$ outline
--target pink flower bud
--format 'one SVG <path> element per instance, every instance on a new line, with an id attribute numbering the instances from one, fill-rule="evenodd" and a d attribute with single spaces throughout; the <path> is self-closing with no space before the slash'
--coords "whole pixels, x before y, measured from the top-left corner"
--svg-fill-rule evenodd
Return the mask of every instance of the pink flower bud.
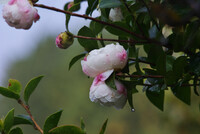
<path id="1" fill-rule="evenodd" d="M 56 37 L 56 42 L 55 42 L 57 46 L 58 47 L 62 49 L 66 49 L 73 44 L 74 39 L 72 34 L 68 32 L 63 32 Z"/>
<path id="2" fill-rule="evenodd" d="M 122 109 L 126 103 L 127 99 L 127 93 L 126 89 L 122 83 L 116 80 L 115 81 L 116 86 L 117 90 L 113 89 L 106 85 L 105 80 L 111 75 L 112 71 L 113 70 L 110 70 L 108 71 L 98 75 L 94 80 L 90 89 L 90 91 L 89 96 L 91 101 L 94 102 L 99 103 L 104 106 L 113 106 L 117 109 Z"/>
<path id="3" fill-rule="evenodd" d="M 74 4 L 74 2 L 70 2 L 67 7 L 68 11 Z"/>
<path id="4" fill-rule="evenodd" d="M 109 45 L 108 45 L 103 48 L 97 49 L 90 52 L 88 56 L 84 58 L 85 59 L 81 61 L 82 69 L 85 74 L 91 77 L 95 77 L 99 74 L 104 72 L 108 70 L 114 69 L 115 70 L 123 69 L 125 66 L 127 62 L 128 57 L 126 51 L 123 47 L 124 46 L 118 45 L 120 44 L 114 45 L 115 44 L 111 44 Z"/>
<path id="5" fill-rule="evenodd" d="M 5 5 L 4 5 L 2 13 L 3 13 L 3 17 L 8 24 L 9 26 L 14 27 L 18 29 L 29 29 L 32 25 L 32 23 L 38 21 L 40 17 L 37 12 L 37 9 L 34 8 L 28 0 L 11 0 Z"/>

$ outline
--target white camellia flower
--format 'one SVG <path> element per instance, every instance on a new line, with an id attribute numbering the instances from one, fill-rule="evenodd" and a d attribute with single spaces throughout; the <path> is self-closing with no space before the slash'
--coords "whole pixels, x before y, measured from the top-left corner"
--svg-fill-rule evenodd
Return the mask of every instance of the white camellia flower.
<path id="1" fill-rule="evenodd" d="M 90 52 L 89 55 L 84 58 L 85 59 L 81 61 L 82 69 L 85 74 L 91 77 L 95 77 L 99 74 L 104 72 L 108 70 L 114 69 L 115 70 L 123 69 L 125 66 L 127 62 L 127 58 L 128 59 L 126 50 L 122 46 L 118 44 L 114 45 L 115 44 L 109 44 L 111 45 L 106 45 L 104 48 L 96 49 Z"/>
<path id="2" fill-rule="evenodd" d="M 123 15 L 121 9 L 122 8 L 117 7 L 119 8 L 112 8 L 110 11 L 109 15 L 109 19 L 113 21 L 113 22 L 120 21 L 123 19 Z"/>
<path id="3" fill-rule="evenodd" d="M 37 12 L 37 9 L 34 8 L 28 0 L 11 0 L 5 5 L 4 6 L 2 12 L 3 13 L 3 17 L 8 24 L 9 26 L 14 27 L 18 29 L 29 29 L 32 25 L 32 23 L 38 21 L 40 17 Z"/>
<path id="4" fill-rule="evenodd" d="M 127 99 L 127 92 L 125 86 L 120 82 L 116 80 L 115 79 L 115 83 L 117 90 L 110 88 L 107 84 L 106 86 L 105 80 L 112 74 L 113 70 L 109 70 L 105 72 L 96 76 L 94 80 L 90 89 L 90 91 L 89 96 L 91 101 L 94 102 L 99 103 L 104 106 L 113 106 L 117 109 L 122 109 L 126 103 Z"/>

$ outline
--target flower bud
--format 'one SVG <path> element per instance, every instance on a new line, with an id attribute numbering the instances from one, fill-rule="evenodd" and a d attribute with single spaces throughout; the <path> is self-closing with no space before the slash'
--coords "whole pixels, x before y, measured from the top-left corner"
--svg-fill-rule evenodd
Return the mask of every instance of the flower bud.
<path id="1" fill-rule="evenodd" d="M 109 71 L 103 73 L 96 76 L 94 80 L 90 89 L 90 91 L 89 96 L 91 101 L 94 102 L 99 103 L 104 106 L 113 106 L 117 109 L 122 109 L 126 103 L 127 99 L 127 91 L 124 85 L 120 82 L 116 80 L 114 81 L 116 86 L 117 90 L 113 89 L 107 85 L 106 86 L 105 80 L 111 75 L 112 71 L 113 70 L 109 70 Z"/>
<path id="2" fill-rule="evenodd" d="M 67 32 L 63 32 L 59 34 L 56 38 L 56 43 L 57 47 L 61 48 L 62 49 L 66 49 L 72 45 L 74 40 L 73 35 L 71 33 Z"/>
<path id="3" fill-rule="evenodd" d="M 91 77 L 95 77 L 99 74 L 104 72 L 108 70 L 114 69 L 115 70 L 123 69 L 125 66 L 127 62 L 128 58 L 126 51 L 122 46 L 118 44 L 114 45 L 115 44 L 109 44 L 111 45 L 107 45 L 103 48 L 92 50 L 87 57 L 83 58 L 85 59 L 81 61 L 82 69 L 85 74 Z"/>
<path id="4" fill-rule="evenodd" d="M 9 26 L 14 27 L 17 29 L 28 29 L 32 26 L 33 22 L 34 22 L 38 21 L 40 17 L 37 12 L 37 8 L 36 10 L 32 5 L 32 2 L 27 0 L 11 0 L 5 5 L 4 6 L 2 12 L 3 13 L 3 17 L 8 24 Z"/>
<path id="5" fill-rule="evenodd" d="M 74 2 L 70 2 L 67 6 L 68 11 L 74 4 Z"/>

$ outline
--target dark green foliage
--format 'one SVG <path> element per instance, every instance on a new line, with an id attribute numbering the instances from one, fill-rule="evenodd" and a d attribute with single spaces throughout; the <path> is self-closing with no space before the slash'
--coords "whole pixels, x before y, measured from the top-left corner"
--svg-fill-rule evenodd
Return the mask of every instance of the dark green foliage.
<path id="1" fill-rule="evenodd" d="M 40 81 L 43 77 L 44 76 L 40 76 L 36 77 L 30 80 L 26 86 L 24 92 L 24 99 L 27 104 L 28 104 L 29 99 L 31 95 L 39 83 Z"/>
<path id="2" fill-rule="evenodd" d="M 25 124 L 30 125 L 34 125 L 34 124 L 29 115 L 16 115 L 18 116 L 14 116 L 14 119 L 13 126 L 16 125 Z"/>
<path id="3" fill-rule="evenodd" d="M 91 40 L 78 38 L 78 40 L 81 46 L 85 48 L 85 50 L 89 52 L 90 51 L 94 49 L 97 49 L 98 47 L 97 41 L 95 40 Z M 79 30 L 78 35 L 80 36 L 95 37 L 95 35 L 90 28 L 89 28 L 85 26 Z"/>
<path id="4" fill-rule="evenodd" d="M 49 134 L 49 130 L 53 129 L 53 128 L 57 127 L 59 121 L 62 113 L 62 109 L 61 111 L 59 111 L 49 116 L 46 120 L 43 128 L 44 134 Z"/>
<path id="5" fill-rule="evenodd" d="M 0 94 L 6 97 L 11 98 L 18 100 L 20 97 L 18 94 L 11 90 L 3 87 L 0 87 Z"/>
<path id="6" fill-rule="evenodd" d="M 20 130 L 22 129 L 18 127 L 13 129 L 8 133 L 11 134 L 23 134 L 22 130 Z"/>
<path id="7" fill-rule="evenodd" d="M 101 129 L 99 134 L 104 134 L 105 131 L 107 126 L 108 118 L 104 123 Z"/>
<path id="8" fill-rule="evenodd" d="M 3 131 L 6 133 L 8 133 L 13 125 L 14 119 L 14 109 L 13 109 L 9 111 L 6 116 L 4 120 L 4 124 Z"/>
<path id="9" fill-rule="evenodd" d="M 86 53 L 82 53 L 82 54 L 76 56 L 70 61 L 69 66 L 69 71 L 73 65 L 80 59 L 86 55 Z"/>
<path id="10" fill-rule="evenodd" d="M 50 133 L 51 134 L 85 134 L 83 130 L 81 128 L 74 126 L 68 125 L 63 126 L 57 127 L 49 131 Z"/>

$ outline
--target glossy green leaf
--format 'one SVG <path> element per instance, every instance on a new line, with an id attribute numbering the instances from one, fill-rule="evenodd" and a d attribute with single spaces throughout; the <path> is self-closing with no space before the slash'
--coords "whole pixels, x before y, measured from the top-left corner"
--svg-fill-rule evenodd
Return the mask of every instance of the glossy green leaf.
<path id="1" fill-rule="evenodd" d="M 29 99 L 31 95 L 36 88 L 40 81 L 43 77 L 44 76 L 39 76 L 37 77 L 36 77 L 30 80 L 26 86 L 24 92 L 24 99 L 26 103 L 27 105 L 29 100 Z"/>
<path id="2" fill-rule="evenodd" d="M 187 57 L 183 56 L 181 56 L 177 58 L 174 62 L 173 67 L 173 71 L 177 78 L 181 77 L 184 72 L 184 69 L 187 64 L 188 64 L 187 59 Z"/>
<path id="3" fill-rule="evenodd" d="M 18 100 L 20 97 L 20 96 L 11 90 L 3 87 L 0 87 L 0 94 L 1 94 L 6 97 L 11 98 Z"/>
<path id="4" fill-rule="evenodd" d="M 93 11 L 97 8 L 99 0 L 87 0 L 88 2 L 88 7 L 86 11 L 86 15 L 92 15 Z"/>
<path id="5" fill-rule="evenodd" d="M 101 0 L 99 6 L 101 8 L 109 8 L 118 7 L 122 5 L 121 1 L 119 0 Z"/>
<path id="6" fill-rule="evenodd" d="M 29 115 L 18 115 L 14 117 L 14 120 L 13 125 L 27 124 L 28 125 L 34 125 L 34 124 Z"/>
<path id="7" fill-rule="evenodd" d="M 106 84 L 107 85 L 113 89 L 117 90 L 115 82 L 115 73 L 112 73 L 112 75 L 110 75 L 108 79 L 107 78 L 105 82 Z"/>
<path id="8" fill-rule="evenodd" d="M 172 90 L 173 94 L 179 99 L 183 102 L 189 105 L 190 105 L 191 99 L 191 90 L 189 86 L 175 86 L 177 87 L 173 87 Z"/>
<path id="9" fill-rule="evenodd" d="M 103 30 L 104 26 L 104 25 L 95 21 L 91 21 L 90 24 L 90 28 L 96 36 L 98 34 Z M 100 20 L 100 17 L 95 18 Z"/>
<path id="10" fill-rule="evenodd" d="M 64 9 L 66 11 L 75 12 L 73 11 L 78 11 L 80 8 L 80 2 L 78 3 L 74 3 L 72 7 L 69 9 L 68 10 L 68 5 L 72 2 L 67 2 L 69 3 L 65 4 Z M 66 28 L 69 32 L 69 28 L 68 27 L 71 16 L 70 14 L 66 14 L 66 21 L 65 22 Z"/>
<path id="11" fill-rule="evenodd" d="M 4 130 L 7 134 L 8 133 L 13 125 L 14 119 L 14 109 L 13 109 L 9 111 L 6 116 L 4 120 Z"/>
<path id="12" fill-rule="evenodd" d="M 169 55 L 167 55 L 166 58 L 166 72 L 174 70 L 173 69 L 173 64 L 175 60 L 175 58 L 173 56 Z"/>
<path id="13" fill-rule="evenodd" d="M 78 38 L 78 43 L 79 41 L 80 45 L 84 47 L 87 52 L 88 50 L 88 52 L 94 49 L 98 49 L 98 44 L 96 40 L 91 40 Z M 79 37 L 80 36 L 95 37 L 94 32 L 93 34 L 92 30 L 85 26 L 81 28 L 78 33 Z"/>
<path id="14" fill-rule="evenodd" d="M 70 61 L 69 66 L 69 71 L 73 65 L 80 59 L 86 55 L 86 53 L 82 53 L 82 54 L 76 56 Z"/>
<path id="15" fill-rule="evenodd" d="M 116 28 L 114 28 L 111 26 L 106 26 L 106 30 L 110 33 L 118 36 L 125 37 L 130 37 L 133 36 L 128 33 L 123 31 Z M 115 23 L 111 23 L 113 24 L 121 27 L 128 30 L 132 30 L 131 29 L 126 23 L 120 22 L 113 22 Z"/>
<path id="16" fill-rule="evenodd" d="M 4 120 L 2 119 L 0 119 L 0 133 L 3 129 L 3 124 Z"/>
<path id="17" fill-rule="evenodd" d="M 147 98 L 151 101 L 152 104 L 156 106 L 156 107 L 162 111 L 163 111 L 164 107 L 164 91 L 162 90 L 159 91 L 161 92 L 155 91 L 153 91 L 147 90 L 146 93 Z M 157 88 L 156 86 L 155 88 Z M 152 88 L 151 90 L 153 90 Z"/>
<path id="18" fill-rule="evenodd" d="M 11 134 L 23 134 L 22 129 L 18 127 L 13 129 L 8 133 Z"/>
<path id="19" fill-rule="evenodd" d="M 165 75 L 166 71 L 166 55 L 163 53 L 161 53 L 156 62 L 156 67 L 158 74 Z"/>
<path id="20" fill-rule="evenodd" d="M 16 93 L 16 94 L 20 94 L 21 88 L 22 88 L 21 83 L 17 80 L 13 79 L 9 79 L 8 83 L 9 81 L 8 89 L 9 89 Z"/>
<path id="21" fill-rule="evenodd" d="M 64 125 L 66 126 L 62 126 L 54 128 L 49 131 L 50 134 L 85 134 L 83 130 L 80 128 L 76 126 L 68 125 Z"/>
<path id="22" fill-rule="evenodd" d="M 104 123 L 101 129 L 99 134 L 104 134 L 107 126 L 108 118 Z"/>
<path id="23" fill-rule="evenodd" d="M 49 134 L 49 130 L 53 129 L 53 128 L 57 127 L 59 121 L 62 113 L 64 111 L 60 110 L 62 111 L 59 111 L 49 116 L 46 120 L 43 128 L 44 134 Z"/>

